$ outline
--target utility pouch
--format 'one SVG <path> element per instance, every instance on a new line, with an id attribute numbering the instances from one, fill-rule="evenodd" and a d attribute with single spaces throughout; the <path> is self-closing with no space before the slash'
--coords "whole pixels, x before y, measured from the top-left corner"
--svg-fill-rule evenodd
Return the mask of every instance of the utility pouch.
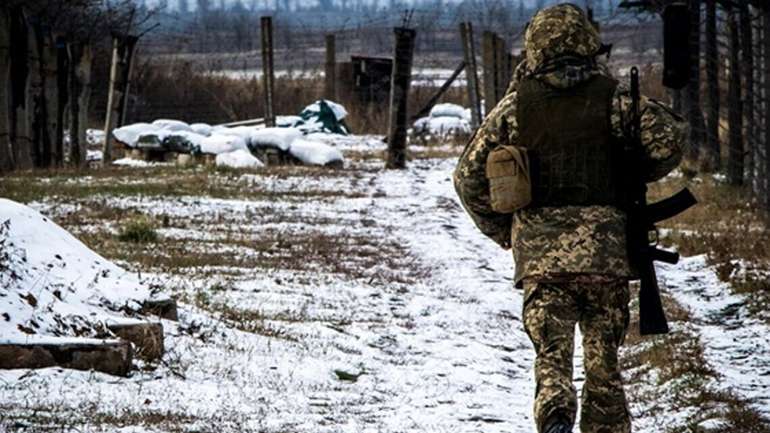
<path id="1" fill-rule="evenodd" d="M 532 187 L 530 178 L 529 159 L 525 148 L 507 145 L 501 145 L 489 153 L 486 162 L 486 176 L 489 182 L 491 207 L 497 213 L 509 214 L 525 207 L 532 202 Z"/>

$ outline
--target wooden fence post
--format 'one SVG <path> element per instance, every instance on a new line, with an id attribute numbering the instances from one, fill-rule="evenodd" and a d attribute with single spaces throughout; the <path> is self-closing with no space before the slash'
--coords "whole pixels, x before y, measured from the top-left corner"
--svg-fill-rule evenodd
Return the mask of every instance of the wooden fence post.
<path id="1" fill-rule="evenodd" d="M 707 144 L 704 154 L 703 163 L 706 169 L 719 170 L 721 163 L 719 133 L 720 92 L 719 87 L 719 54 L 717 38 L 717 25 L 716 0 L 706 0 L 705 43 L 706 58 L 707 94 L 708 101 L 707 106 L 708 119 L 706 136 Z"/>
<path id="2" fill-rule="evenodd" d="M 765 79 L 763 85 L 765 92 L 765 116 L 764 120 L 765 128 L 765 193 L 767 196 L 765 199 L 766 206 L 770 209 L 770 76 L 770 5 L 765 4 L 762 13 L 762 42 L 765 60 Z"/>
<path id="3" fill-rule="evenodd" d="M 336 101 L 337 97 L 336 92 L 336 40 L 334 34 L 327 34 L 325 37 L 325 49 L 326 53 L 325 66 L 325 86 L 324 97 L 329 100 Z"/>
<path id="4" fill-rule="evenodd" d="M 32 109 L 28 106 L 27 97 L 29 83 L 28 50 L 29 41 L 28 36 L 27 24 L 22 7 L 17 5 L 11 9 L 11 17 L 10 32 L 11 38 L 10 45 L 11 67 L 10 73 L 11 93 L 9 127 L 11 146 L 13 150 L 14 167 L 18 169 L 30 169 L 33 165 L 32 141 L 28 133 L 28 111 Z"/>
<path id="5" fill-rule="evenodd" d="M 744 147 L 746 150 L 746 161 L 744 175 L 751 186 L 753 181 L 755 170 L 755 143 L 753 138 L 754 126 L 754 62 L 753 49 L 754 49 L 751 18 L 750 11 L 750 6 L 745 2 L 739 3 L 739 17 L 741 36 L 742 56 L 741 61 L 743 68 L 742 72 L 744 93 L 743 96 L 743 112 L 745 129 L 744 134 Z"/>
<path id="6" fill-rule="evenodd" d="M 105 141 L 103 149 L 103 165 L 109 165 L 112 160 L 112 149 L 114 142 L 112 131 L 124 123 L 133 62 L 133 54 L 138 38 L 132 35 L 123 35 L 113 34 L 113 47 L 107 110 L 104 129 L 105 133 Z M 78 133 L 83 126 L 78 120 L 78 128 L 71 130 L 71 134 Z M 80 96 L 80 91 L 72 95 L 72 97 Z M 79 161 L 83 161 L 84 155 L 80 155 Z M 83 71 L 78 71 L 76 66 L 76 74 Z"/>
<path id="7" fill-rule="evenodd" d="M 480 125 L 481 119 L 481 109 L 475 53 L 472 24 L 469 22 L 462 22 L 460 26 L 461 37 L 463 48 L 467 86 L 471 107 L 471 126 L 475 129 Z"/>
<path id="8" fill-rule="evenodd" d="M 504 38 L 498 36 L 497 39 L 495 56 L 496 58 L 497 71 L 496 88 L 496 102 L 499 102 L 504 97 L 512 75 L 512 57 L 508 51 L 507 44 Z"/>
<path id="9" fill-rule="evenodd" d="M 398 27 L 393 29 L 395 37 L 394 60 L 391 81 L 389 119 L 389 135 L 386 168 L 393 169 L 401 169 L 406 167 L 406 158 L 407 104 L 411 78 L 411 73 L 416 31 L 408 28 Z"/>
<path id="10" fill-rule="evenodd" d="M 738 20 L 735 9 L 731 7 L 728 13 L 729 43 L 730 58 L 729 67 L 728 102 L 729 153 L 728 166 L 728 182 L 733 185 L 742 185 L 744 177 L 744 150 L 742 128 L 742 117 L 741 85 L 742 81 L 740 59 L 740 37 Z"/>
<path id="11" fill-rule="evenodd" d="M 57 166 L 63 166 L 66 159 L 65 155 L 64 138 L 64 134 L 66 118 L 66 110 L 68 109 L 69 97 L 69 55 L 67 51 L 67 42 L 66 38 L 62 36 L 58 36 L 55 41 L 55 45 L 57 66 L 57 92 L 56 96 L 57 100 L 56 111 L 56 129 L 54 137 L 54 153 Z"/>
<path id="12" fill-rule="evenodd" d="M 273 41 L 272 18 L 269 16 L 263 16 L 261 19 L 261 43 L 262 55 L 263 77 L 264 94 L 265 102 L 265 122 L 267 127 L 275 126 L 274 99 L 274 74 L 273 51 Z"/>
<path id="13" fill-rule="evenodd" d="M 485 112 L 490 113 L 495 106 L 497 101 L 496 91 L 497 89 L 498 67 L 497 61 L 497 36 L 494 32 L 488 31 L 484 31 L 482 35 L 482 52 L 483 74 L 483 88 Z"/>
<path id="14" fill-rule="evenodd" d="M 10 66 L 11 62 L 10 51 L 11 34 L 10 36 L 10 16 L 8 6 L 0 6 L 0 107 L 9 107 L 10 75 Z M 9 120 L 10 110 L 6 109 L 0 110 L 0 174 L 12 170 L 14 165 L 13 160 L 13 150 L 11 146 L 10 135 Z"/>

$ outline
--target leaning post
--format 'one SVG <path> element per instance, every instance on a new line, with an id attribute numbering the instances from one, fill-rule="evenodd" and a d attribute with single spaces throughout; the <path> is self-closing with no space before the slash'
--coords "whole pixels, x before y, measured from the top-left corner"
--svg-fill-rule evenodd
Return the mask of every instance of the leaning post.
<path id="1" fill-rule="evenodd" d="M 394 60 L 391 81 L 389 119 L 389 135 L 386 168 L 391 169 L 405 169 L 406 163 L 407 101 L 411 78 L 411 72 L 416 33 L 414 29 L 395 27 L 394 32 L 395 37 Z"/>

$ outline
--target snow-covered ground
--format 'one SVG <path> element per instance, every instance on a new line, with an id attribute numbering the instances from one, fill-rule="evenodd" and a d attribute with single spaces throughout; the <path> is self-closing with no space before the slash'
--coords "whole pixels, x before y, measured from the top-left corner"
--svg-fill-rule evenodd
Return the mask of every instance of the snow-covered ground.
<path id="1" fill-rule="evenodd" d="M 451 181 L 453 159 L 413 159 L 406 171 L 383 171 L 380 159 L 353 160 L 350 167 L 316 176 L 282 176 L 260 171 L 238 175 L 234 182 L 246 189 L 254 187 L 295 194 L 291 200 L 219 198 L 203 196 L 161 197 L 145 196 L 95 197 L 102 203 L 127 211 L 189 220 L 187 227 L 159 229 L 163 240 L 197 239 L 196 249 L 237 254 L 246 257 L 246 265 L 190 270 L 183 275 L 163 273 L 169 291 L 181 297 L 178 323 L 163 321 L 168 351 L 158 368 L 135 371 L 129 379 L 53 368 L 34 371 L 0 371 L 0 408 L 14 418 L 65 420 L 72 431 L 114 431 L 115 419 L 144 427 L 120 431 L 169 431 L 181 426 L 184 431 L 349 432 L 495 432 L 522 433 L 534 431 L 531 412 L 534 389 L 531 369 L 534 356 L 521 324 L 521 293 L 513 288 L 511 256 L 484 238 L 473 226 L 456 199 Z M 721 355 L 720 346 L 757 353 L 766 363 L 770 349 L 765 324 L 723 332 L 723 324 L 709 320 L 710 312 L 721 310 L 727 301 L 719 301 L 720 286 L 701 269 L 696 258 L 660 270 L 661 277 L 684 304 L 695 307 L 696 327 L 708 343 L 708 361 L 733 369 L 723 380 L 747 398 L 754 396 L 767 414 L 768 369 L 749 357 L 729 359 Z M 380 152 L 383 143 L 374 137 L 344 137 L 336 145 L 343 152 Z M 73 210 L 45 200 L 33 206 L 53 216 Z M 312 243 L 322 236 L 334 238 L 335 249 L 315 252 Z M 639 433 L 658 432 L 660 426 L 641 418 Z M 240 243 L 221 247 L 216 242 L 237 235 Z M 579 385 L 583 375 L 578 345 L 576 377 Z M 275 235 L 269 246 L 261 243 L 266 233 Z M 267 266 L 259 262 L 270 259 L 285 266 Z"/>

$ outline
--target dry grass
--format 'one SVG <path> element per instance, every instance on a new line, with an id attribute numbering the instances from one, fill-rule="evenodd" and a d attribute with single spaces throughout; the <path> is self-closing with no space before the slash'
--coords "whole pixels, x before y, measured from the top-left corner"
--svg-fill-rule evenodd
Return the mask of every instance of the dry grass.
<path id="1" fill-rule="evenodd" d="M 693 180 L 682 178 L 671 179 L 651 185 L 650 196 L 654 200 L 668 196 L 687 185 L 700 201 L 695 207 L 658 225 L 671 231 L 661 241 L 667 245 L 675 245 L 680 252 L 686 256 L 706 254 L 709 265 L 714 266 L 720 279 L 729 283 L 735 291 L 746 295 L 749 309 L 767 320 L 767 308 L 770 298 L 766 281 L 770 268 L 770 244 L 766 243 L 770 236 L 767 215 L 759 209 L 756 202 L 744 189 L 730 186 L 716 180 L 711 175 L 703 175 Z"/>
<path id="2" fill-rule="evenodd" d="M 190 64 L 180 63 L 170 66 L 162 66 L 148 62 L 138 66 L 135 92 L 138 103 L 130 109 L 129 122 L 150 121 L 160 118 L 171 118 L 191 122 L 224 123 L 264 116 L 264 102 L 262 82 L 256 78 L 247 79 L 204 73 L 195 70 Z M 277 76 L 275 82 L 275 113 L 286 115 L 296 115 L 306 106 L 323 96 L 324 80 L 320 77 L 305 77 Z M 375 104 L 360 104 L 351 96 L 342 96 L 337 102 L 342 103 L 350 113 L 346 121 L 351 130 L 357 133 L 382 134 L 387 133 L 388 117 L 388 101 Z M 409 97 L 410 112 L 415 113 L 436 93 L 438 87 L 431 86 L 425 87 L 412 87 Z M 467 105 L 467 98 L 462 88 L 453 86 L 442 98 L 442 102 L 452 102 Z"/>

